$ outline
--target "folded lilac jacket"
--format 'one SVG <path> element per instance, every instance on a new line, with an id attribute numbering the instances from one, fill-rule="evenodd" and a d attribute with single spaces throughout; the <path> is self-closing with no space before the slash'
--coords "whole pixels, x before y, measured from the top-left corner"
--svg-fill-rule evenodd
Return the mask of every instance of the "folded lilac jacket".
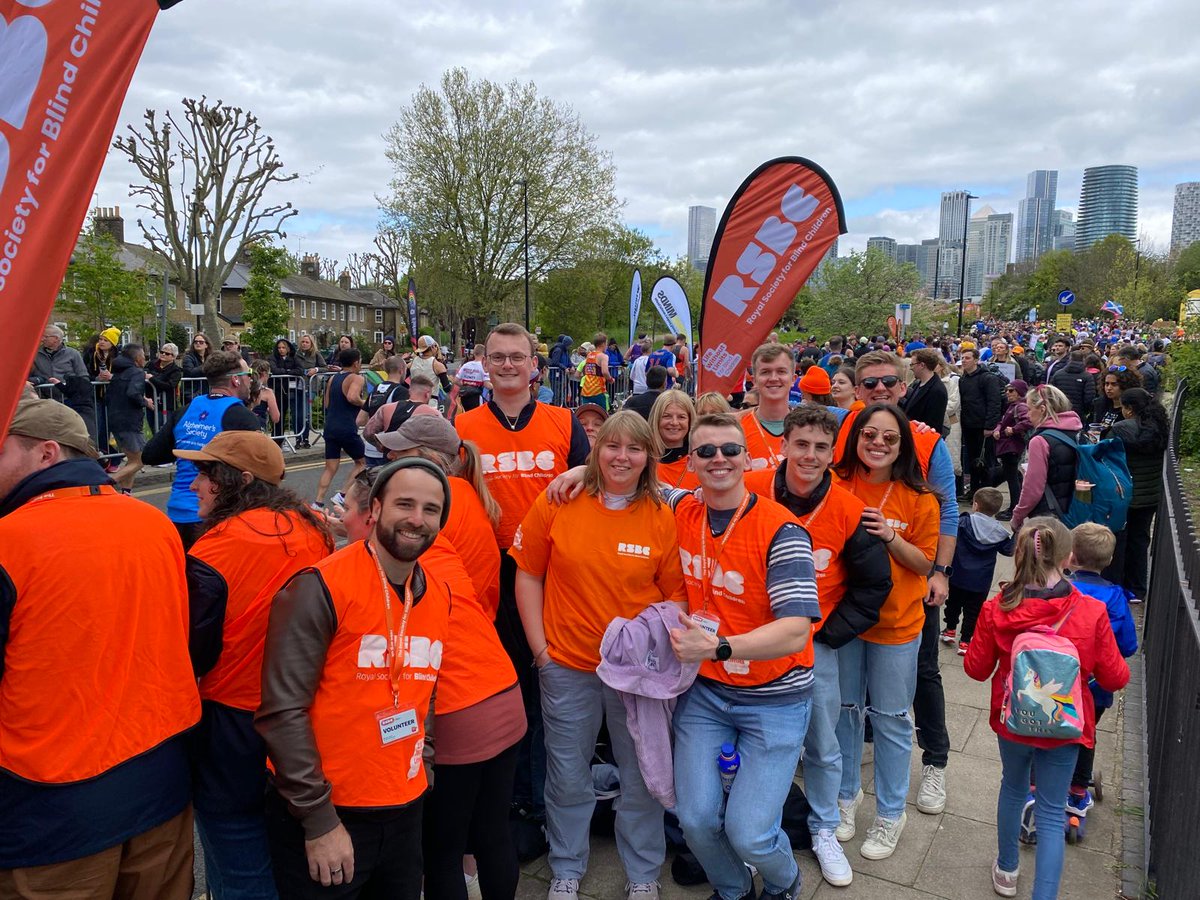
<path id="1" fill-rule="evenodd" d="M 600 644 L 601 661 L 596 671 L 601 680 L 619 693 L 626 710 L 628 728 L 634 743 L 643 780 L 650 794 L 669 810 L 675 806 L 671 725 L 675 699 L 693 684 L 699 668 L 699 663 L 684 664 L 677 659 L 671 647 L 670 630 L 679 627 L 679 606 L 669 602 L 659 602 L 648 607 L 633 620 L 617 617 L 609 625 Z"/>

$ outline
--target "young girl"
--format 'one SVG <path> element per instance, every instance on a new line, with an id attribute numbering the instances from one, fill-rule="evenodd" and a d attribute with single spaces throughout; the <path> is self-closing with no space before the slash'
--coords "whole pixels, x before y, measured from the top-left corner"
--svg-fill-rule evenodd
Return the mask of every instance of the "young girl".
<path id="1" fill-rule="evenodd" d="M 1072 549 L 1071 533 L 1056 519 L 1042 517 L 1031 519 L 1016 537 L 1014 581 L 1002 584 L 999 594 L 984 604 L 964 664 L 967 675 L 982 682 L 992 675 L 990 722 L 997 735 L 1003 772 L 997 807 L 998 857 L 992 868 L 993 889 L 1001 896 L 1017 896 L 1018 838 L 1021 816 L 1033 772 L 1036 768 L 1035 814 L 1038 828 L 1046 837 L 1037 842 L 1035 880 L 1031 900 L 1052 900 L 1057 896 L 1064 854 L 1065 805 L 1080 746 L 1095 747 L 1095 714 L 1092 693 L 1085 689 L 1077 700 L 1083 710 L 1083 736 L 1073 741 L 1016 735 L 1008 731 L 1001 719 L 1004 685 L 1011 668 L 1010 654 L 1015 637 L 1037 625 L 1059 626 L 1058 634 L 1074 643 L 1080 660 L 1080 682 L 1085 685 L 1091 675 L 1104 690 L 1119 691 L 1129 681 L 1129 670 L 1117 646 L 1104 604 L 1079 592 L 1064 576 L 1062 568 Z"/>

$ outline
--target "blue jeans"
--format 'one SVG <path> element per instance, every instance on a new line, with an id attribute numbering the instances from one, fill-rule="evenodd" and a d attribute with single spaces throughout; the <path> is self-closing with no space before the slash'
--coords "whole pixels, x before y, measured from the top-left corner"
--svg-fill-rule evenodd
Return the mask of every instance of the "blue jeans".
<path id="1" fill-rule="evenodd" d="M 818 641 L 814 641 L 814 681 L 811 716 L 803 748 L 803 776 L 805 795 L 810 806 L 809 827 L 813 834 L 823 829 L 836 830 L 840 822 L 837 800 L 842 778 L 842 759 L 836 731 L 840 716 L 841 700 L 837 651 Z"/>
<path id="2" fill-rule="evenodd" d="M 196 810 L 195 819 L 204 851 L 205 867 L 208 886 L 214 900 L 278 900 L 266 828 L 265 816 L 261 813 L 206 813 Z"/>
<path id="3" fill-rule="evenodd" d="M 546 757 L 545 801 L 550 868 L 556 878 L 582 878 L 588 868 L 590 827 L 595 801 L 591 762 L 602 720 L 606 721 L 620 780 L 620 794 L 614 804 L 617 853 L 630 883 L 657 882 L 666 852 L 662 805 L 649 794 L 643 780 L 633 739 L 628 729 L 624 704 L 617 692 L 603 684 L 597 674 L 564 667 L 551 661 L 539 670 Z"/>
<path id="4" fill-rule="evenodd" d="M 910 710 L 915 693 L 920 640 L 919 636 L 904 644 L 893 645 L 873 643 L 857 637 L 837 650 L 842 705 L 837 730 L 838 742 L 842 752 L 841 799 L 850 801 L 861 788 L 861 765 L 866 714 L 871 717 L 874 739 L 874 764 L 877 816 L 895 820 L 904 812 L 909 785 L 909 771 L 913 740 L 913 726 Z M 869 691 L 871 705 L 867 707 L 865 697 Z"/>
<path id="5" fill-rule="evenodd" d="M 750 691 L 739 692 L 698 679 L 679 701 L 674 714 L 676 810 L 688 846 L 701 863 L 711 884 L 723 900 L 737 900 L 753 888 L 747 864 L 755 866 L 763 877 L 765 891 L 784 892 L 798 879 L 798 869 L 787 834 L 781 829 L 782 809 L 790 788 L 808 726 L 812 702 L 809 695 L 755 698 Z M 728 796 L 723 791 L 717 761 L 722 743 L 735 743 L 741 763 Z"/>
<path id="6" fill-rule="evenodd" d="M 1057 897 L 1064 857 L 1065 807 L 1080 745 L 1072 743 L 1049 749 L 1036 748 L 997 736 L 1002 766 L 1002 779 L 997 803 L 998 865 L 1006 872 L 1016 872 L 1019 866 L 1018 841 L 1021 817 L 1031 781 L 1031 774 L 1036 774 L 1035 819 L 1039 838 L 1036 847 L 1036 864 L 1032 900 L 1052 900 Z"/>

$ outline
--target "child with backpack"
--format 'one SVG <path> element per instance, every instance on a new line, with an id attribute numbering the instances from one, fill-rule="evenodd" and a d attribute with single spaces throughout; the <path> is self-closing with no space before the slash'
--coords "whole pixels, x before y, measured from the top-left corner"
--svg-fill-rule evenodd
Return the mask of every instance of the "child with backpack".
<path id="1" fill-rule="evenodd" d="M 1022 814 L 1033 771 L 1036 767 L 1035 813 L 1040 832 L 1061 837 L 1065 827 L 1065 806 L 1080 747 L 1095 747 L 1095 716 L 1093 695 L 1081 686 L 1093 677 L 1100 688 L 1116 692 L 1127 684 L 1130 672 L 1120 653 L 1103 603 L 1078 591 L 1063 572 L 1072 551 L 1071 533 L 1057 520 L 1041 517 L 1030 520 L 1016 537 L 1014 575 L 982 609 L 963 665 L 967 674 L 978 682 L 992 678 L 990 724 L 997 735 L 1003 771 L 997 806 L 998 856 L 992 867 L 993 888 L 1000 896 L 1016 896 L 1019 864 L 1018 843 Z M 1052 900 L 1057 897 L 1066 842 L 1060 837 L 1038 841 L 1032 900 Z"/>
<path id="2" fill-rule="evenodd" d="M 1003 494 L 993 486 L 978 489 L 973 497 L 971 513 L 960 513 L 957 541 L 949 584 L 949 593 L 944 609 L 945 628 L 941 633 L 942 642 L 951 646 L 958 640 L 957 655 L 966 656 L 980 611 L 991 587 L 998 554 L 1013 556 L 1013 536 L 996 518 L 1003 504 Z M 962 620 L 961 636 L 955 632 L 961 614 Z"/>
<path id="3" fill-rule="evenodd" d="M 1130 592 L 1122 586 L 1111 583 L 1099 574 L 1111 563 L 1117 539 L 1110 529 L 1095 523 L 1084 523 L 1072 529 L 1072 553 L 1068 565 L 1071 570 L 1070 580 L 1078 591 L 1105 604 L 1109 622 L 1121 655 L 1126 658 L 1136 652 L 1138 644 L 1135 624 L 1130 609 Z M 1093 779 L 1094 747 L 1081 746 L 1068 797 L 1068 814 L 1084 818 L 1094 803 L 1089 788 Z M 1112 707 L 1114 700 L 1113 693 L 1100 687 L 1093 679 L 1088 684 L 1094 701 L 1097 724 L 1106 710 Z"/>

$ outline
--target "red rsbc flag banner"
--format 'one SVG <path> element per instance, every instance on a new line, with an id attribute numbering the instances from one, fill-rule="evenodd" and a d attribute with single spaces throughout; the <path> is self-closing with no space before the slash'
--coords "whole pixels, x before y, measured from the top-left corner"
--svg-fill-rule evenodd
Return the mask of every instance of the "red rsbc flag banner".
<path id="1" fill-rule="evenodd" d="M 781 157 L 763 164 L 747 177 L 729 202 L 715 234 L 705 281 L 699 331 L 701 351 L 698 369 L 698 390 L 731 394 L 737 387 L 756 347 L 760 345 L 792 303 L 799 290 L 840 234 L 846 231 L 842 201 L 834 183 L 818 165 L 799 157 Z"/>
<path id="2" fill-rule="evenodd" d="M 156 0 L 0 0 L 0 320 L 15 351 L 0 377 L 0 436 L 5 435 L 47 322 L 92 197 L 128 86 L 160 6 Z"/>

